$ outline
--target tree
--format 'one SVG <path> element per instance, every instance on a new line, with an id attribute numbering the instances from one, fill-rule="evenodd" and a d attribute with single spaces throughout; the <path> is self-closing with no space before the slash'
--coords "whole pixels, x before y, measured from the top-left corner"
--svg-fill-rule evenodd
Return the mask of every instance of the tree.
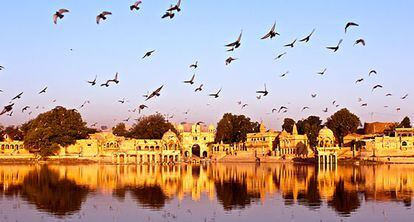
<path id="1" fill-rule="evenodd" d="M 86 123 L 82 119 L 80 113 L 75 110 L 69 110 L 63 107 L 59 106 L 49 111 L 41 114 L 34 119 L 22 125 L 22 129 L 24 133 L 24 144 L 26 149 L 39 151 L 40 155 L 44 157 L 46 156 L 55 155 L 61 146 L 66 147 L 75 143 L 79 139 L 83 139 L 87 138 L 89 134 L 95 132 L 95 131 L 86 127 Z"/>
<path id="2" fill-rule="evenodd" d="M 410 119 L 408 116 L 406 116 L 397 127 L 398 128 L 410 128 L 412 127 Z"/>
<path id="3" fill-rule="evenodd" d="M 303 120 L 299 120 L 297 123 L 297 126 L 299 134 L 306 134 L 308 138 L 309 142 L 309 144 L 313 147 L 315 147 L 317 144 L 317 139 L 319 132 L 322 127 L 322 120 L 319 118 L 321 117 L 313 116 L 309 116 L 309 117 Z"/>
<path id="4" fill-rule="evenodd" d="M 234 115 L 230 113 L 225 113 L 217 125 L 215 142 L 233 143 L 244 141 L 246 140 L 247 133 L 259 132 L 260 123 L 256 122 L 253 122 L 247 117 L 243 115 Z"/>
<path id="5" fill-rule="evenodd" d="M 126 125 L 123 123 L 119 123 L 114 127 L 112 129 L 112 133 L 117 136 L 121 136 L 126 137 L 128 134 L 128 130 L 127 132 Z"/>
<path id="6" fill-rule="evenodd" d="M 8 126 L 4 128 L 0 127 L 0 138 L 1 136 L 0 142 L 4 137 L 6 135 L 7 135 L 13 140 L 23 140 L 23 133 L 21 129 L 17 126 Z"/>
<path id="7" fill-rule="evenodd" d="M 291 133 L 292 133 L 293 129 L 293 124 L 294 126 L 295 122 L 293 119 L 289 118 L 285 118 L 284 121 L 283 125 L 282 126 L 282 130 L 283 128 L 286 132 Z"/>
<path id="8" fill-rule="evenodd" d="M 158 113 L 153 115 L 142 117 L 133 125 L 129 132 L 129 136 L 133 138 L 140 139 L 161 139 L 165 132 L 169 131 L 167 130 L 171 130 L 176 133 L 178 133 L 177 132 L 174 126 L 166 120 L 164 116 Z"/>
<path id="9" fill-rule="evenodd" d="M 352 113 L 348 110 L 345 107 L 337 112 L 327 119 L 327 124 L 326 122 L 327 127 L 331 129 L 341 145 L 343 144 L 343 138 L 348 134 L 357 132 L 358 127 L 362 125 L 361 124 L 359 117 Z"/>

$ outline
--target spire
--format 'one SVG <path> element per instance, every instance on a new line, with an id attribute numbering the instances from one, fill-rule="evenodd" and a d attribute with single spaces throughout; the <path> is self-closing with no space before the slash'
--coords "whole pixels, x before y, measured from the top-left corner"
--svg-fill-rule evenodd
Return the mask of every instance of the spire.
<path id="1" fill-rule="evenodd" d="M 266 132 L 266 128 L 263 123 L 263 121 L 261 121 L 260 126 L 260 132 L 262 133 Z"/>
<path id="2" fill-rule="evenodd" d="M 294 124 L 293 127 L 292 131 L 292 135 L 298 135 L 298 132 L 296 124 Z"/>

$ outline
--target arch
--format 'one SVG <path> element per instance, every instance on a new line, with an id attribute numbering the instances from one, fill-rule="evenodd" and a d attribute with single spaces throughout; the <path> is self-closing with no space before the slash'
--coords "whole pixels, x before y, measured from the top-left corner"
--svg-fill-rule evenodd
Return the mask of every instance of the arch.
<path id="1" fill-rule="evenodd" d="M 202 157 L 207 158 L 207 151 L 203 151 L 202 153 Z"/>
<path id="2" fill-rule="evenodd" d="M 185 157 L 189 157 L 189 151 L 185 151 L 184 155 Z"/>
<path id="3" fill-rule="evenodd" d="M 402 144 L 403 147 L 407 146 L 409 144 L 405 141 L 403 141 Z"/>
<path id="4" fill-rule="evenodd" d="M 194 144 L 191 149 L 193 155 L 198 156 L 196 157 L 201 157 L 201 149 L 199 145 L 198 144 Z"/>

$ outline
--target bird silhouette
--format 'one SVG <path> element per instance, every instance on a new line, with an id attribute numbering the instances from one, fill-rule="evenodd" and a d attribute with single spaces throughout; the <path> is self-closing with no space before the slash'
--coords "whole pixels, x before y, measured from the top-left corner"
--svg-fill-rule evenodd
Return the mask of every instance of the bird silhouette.
<path id="1" fill-rule="evenodd" d="M 154 91 L 150 94 L 148 95 L 145 101 L 146 101 L 154 97 L 156 97 L 160 96 L 160 92 L 162 89 L 164 85 L 161 86 Z"/>
<path id="2" fill-rule="evenodd" d="M 131 117 L 127 117 L 129 118 L 123 120 L 123 122 L 129 122 L 129 121 Z"/>
<path id="3" fill-rule="evenodd" d="M 222 88 L 220 88 L 217 93 L 211 94 L 208 95 L 215 98 L 216 98 L 220 97 L 219 96 L 220 91 L 221 93 Z"/>
<path id="4" fill-rule="evenodd" d="M 317 94 L 311 94 L 312 99 L 313 98 L 316 98 Z"/>
<path id="5" fill-rule="evenodd" d="M 156 50 L 152 50 L 147 52 L 146 52 L 142 58 L 143 59 L 152 55 L 155 51 Z"/>
<path id="6" fill-rule="evenodd" d="M 391 93 L 387 93 L 385 96 L 388 97 L 393 95 Z"/>
<path id="7" fill-rule="evenodd" d="M 309 41 L 311 37 L 315 31 L 315 29 L 313 29 L 311 33 L 307 36 L 304 38 L 299 41 L 301 42 L 309 42 Z"/>
<path id="8" fill-rule="evenodd" d="M 112 13 L 107 11 L 105 11 L 101 12 L 97 17 L 96 15 L 96 23 L 99 24 L 100 24 L 101 19 L 104 20 L 106 20 L 108 15 L 112 15 Z"/>
<path id="9" fill-rule="evenodd" d="M 288 53 L 285 52 L 283 53 L 282 53 L 276 56 L 276 58 L 274 60 L 282 59 L 281 58 Z"/>
<path id="10" fill-rule="evenodd" d="M 22 91 L 21 93 L 20 93 L 11 99 L 12 101 L 16 99 L 20 99 L 23 93 Z"/>
<path id="11" fill-rule="evenodd" d="M 146 108 L 147 108 L 149 107 L 143 104 L 141 104 L 140 106 L 139 104 L 138 111 L 140 115 L 141 112 L 142 111 Z"/>
<path id="12" fill-rule="evenodd" d="M 101 85 L 99 86 L 104 87 L 102 86 L 109 87 L 110 80 L 105 81 L 107 82 L 101 84 Z"/>
<path id="13" fill-rule="evenodd" d="M 181 4 L 181 0 L 178 0 L 177 4 L 173 6 L 166 10 L 170 12 L 171 12 L 175 10 L 178 12 L 182 11 L 181 10 L 180 6 Z"/>
<path id="14" fill-rule="evenodd" d="M 322 75 L 324 75 L 327 70 L 327 68 L 326 68 L 322 71 L 317 73 L 317 74 Z"/>
<path id="15" fill-rule="evenodd" d="M 322 111 L 326 113 L 328 112 L 328 108 L 326 108 L 323 110 Z"/>
<path id="16" fill-rule="evenodd" d="M 359 78 L 361 79 L 357 79 L 355 82 L 356 84 L 361 82 L 364 81 L 364 78 Z"/>
<path id="17" fill-rule="evenodd" d="M 363 103 L 362 105 L 361 103 L 361 107 L 367 107 L 367 103 Z"/>
<path id="18" fill-rule="evenodd" d="M 120 83 L 119 82 L 119 76 L 118 78 L 119 75 L 117 71 L 114 78 L 115 79 L 108 80 L 107 82 L 109 85 L 109 82 L 114 82 L 116 84 Z"/>
<path id="19" fill-rule="evenodd" d="M 358 44 L 360 44 L 364 46 L 366 45 L 366 43 L 364 39 L 357 39 L 354 44 L 354 46 Z"/>
<path id="20" fill-rule="evenodd" d="M 331 51 L 336 52 L 339 48 L 341 44 L 343 41 L 344 40 L 340 39 L 337 45 L 338 46 L 332 47 L 325 47 L 328 49 L 333 50 Z"/>
<path id="21" fill-rule="evenodd" d="M 266 84 L 264 84 L 264 90 L 260 90 L 255 92 L 261 94 L 262 94 L 263 97 L 268 95 L 269 92 L 267 91 Z"/>
<path id="22" fill-rule="evenodd" d="M 24 106 L 26 107 L 22 108 L 21 113 L 22 111 L 22 113 L 30 108 L 30 106 Z"/>
<path id="23" fill-rule="evenodd" d="M 227 65 L 231 64 L 232 61 L 237 60 L 237 58 L 234 58 L 230 56 L 230 57 L 227 58 L 225 62 L 226 66 Z"/>
<path id="24" fill-rule="evenodd" d="M 402 97 L 400 98 L 403 100 L 405 100 L 408 96 L 408 94 L 406 94 Z"/>
<path id="25" fill-rule="evenodd" d="M 243 109 L 249 105 L 247 104 L 243 104 L 241 107 L 241 109 Z"/>
<path id="26" fill-rule="evenodd" d="M 276 22 L 275 22 L 268 33 L 264 35 L 261 39 L 263 40 L 269 38 L 271 39 L 277 35 L 281 35 L 275 31 L 276 26 Z"/>
<path id="27" fill-rule="evenodd" d="M 310 108 L 306 106 L 304 107 L 303 107 L 301 111 L 303 112 L 305 110 Z"/>
<path id="28" fill-rule="evenodd" d="M 5 69 L 3 65 L 2 67 L 0 64 L 0 71 Z"/>
<path id="29" fill-rule="evenodd" d="M 6 115 L 11 117 L 13 115 L 13 111 L 12 111 L 7 114 Z"/>
<path id="30" fill-rule="evenodd" d="M 46 93 L 46 91 L 48 87 L 46 87 L 42 89 L 38 94 Z"/>
<path id="31" fill-rule="evenodd" d="M 124 98 L 122 100 L 118 100 L 119 103 L 123 104 L 128 101 Z"/>
<path id="32" fill-rule="evenodd" d="M 233 42 L 226 45 L 224 46 L 232 48 L 234 51 L 234 49 L 239 47 L 241 44 L 241 40 L 243 31 L 241 31 L 236 41 Z"/>
<path id="33" fill-rule="evenodd" d="M 202 91 L 203 84 L 202 84 L 197 88 L 196 87 L 195 92 Z"/>
<path id="34" fill-rule="evenodd" d="M 194 73 L 190 80 L 183 81 L 183 83 L 187 83 L 191 85 L 195 84 L 194 83 L 195 75 Z"/>
<path id="35" fill-rule="evenodd" d="M 289 75 L 289 71 L 287 71 L 279 76 L 282 78 L 285 77 L 288 73 Z"/>
<path id="36" fill-rule="evenodd" d="M 2 112 L 0 112 L 0 116 L 11 111 L 13 109 L 14 103 L 4 106 L 4 110 L 3 108 Z"/>
<path id="37" fill-rule="evenodd" d="M 256 95 L 256 99 L 260 100 L 262 97 L 262 95 L 258 95 L 257 97 Z"/>
<path id="38" fill-rule="evenodd" d="M 53 16 L 53 20 L 54 24 L 57 24 L 57 20 L 59 19 L 63 19 L 64 18 L 64 14 L 67 13 L 69 13 L 69 10 L 65 9 L 60 9 L 54 13 Z"/>
<path id="39" fill-rule="evenodd" d="M 288 108 L 284 106 L 281 106 L 278 111 L 279 114 L 282 110 L 285 110 L 285 112 Z"/>
<path id="40" fill-rule="evenodd" d="M 143 2 L 141 1 L 137 1 L 132 5 L 130 6 L 130 10 L 133 11 L 134 10 L 138 11 L 140 9 L 139 5 Z"/>
<path id="41" fill-rule="evenodd" d="M 170 19 L 174 18 L 175 14 L 173 12 L 167 11 L 166 10 L 165 14 L 163 14 L 161 18 L 163 19 L 166 18 L 170 18 Z"/>
<path id="42" fill-rule="evenodd" d="M 190 65 L 189 67 L 192 68 L 197 69 L 198 67 L 198 61 L 194 62 L 196 63 Z"/>
<path id="43" fill-rule="evenodd" d="M 86 82 L 92 85 L 92 86 L 96 85 L 97 75 L 96 75 L 93 81 L 88 81 Z"/>
<path id="44" fill-rule="evenodd" d="M 296 43 L 297 39 L 294 40 L 294 41 L 288 44 L 284 45 L 284 47 L 289 47 L 293 48 L 295 43 Z"/>
<path id="45" fill-rule="evenodd" d="M 375 89 L 379 88 L 383 88 L 383 86 L 381 85 L 375 85 L 372 89 L 372 93 Z"/>
<path id="46" fill-rule="evenodd" d="M 346 34 L 349 27 L 354 26 L 355 26 L 355 27 L 360 25 L 354 22 L 348 22 L 345 26 L 345 32 Z"/>
<path id="47" fill-rule="evenodd" d="M 371 74 L 375 74 L 376 76 L 377 72 L 376 70 L 372 70 L 369 72 L 369 76 L 371 76 Z"/>

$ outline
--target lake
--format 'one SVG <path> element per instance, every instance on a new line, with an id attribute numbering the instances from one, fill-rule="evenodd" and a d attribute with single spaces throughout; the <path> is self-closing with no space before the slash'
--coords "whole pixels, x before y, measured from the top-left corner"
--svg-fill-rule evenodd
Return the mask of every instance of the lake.
<path id="1" fill-rule="evenodd" d="M 53 164 L 15 165 L 0 165 L 1 200 L 0 205 L 0 221 L 123 221 L 208 221 L 326 221 L 414 221 L 414 213 L 412 202 L 414 187 L 414 165 L 342 166 L 323 168 L 312 165 L 278 164 L 228 164 L 160 166 L 112 165 L 57 165 Z"/>

